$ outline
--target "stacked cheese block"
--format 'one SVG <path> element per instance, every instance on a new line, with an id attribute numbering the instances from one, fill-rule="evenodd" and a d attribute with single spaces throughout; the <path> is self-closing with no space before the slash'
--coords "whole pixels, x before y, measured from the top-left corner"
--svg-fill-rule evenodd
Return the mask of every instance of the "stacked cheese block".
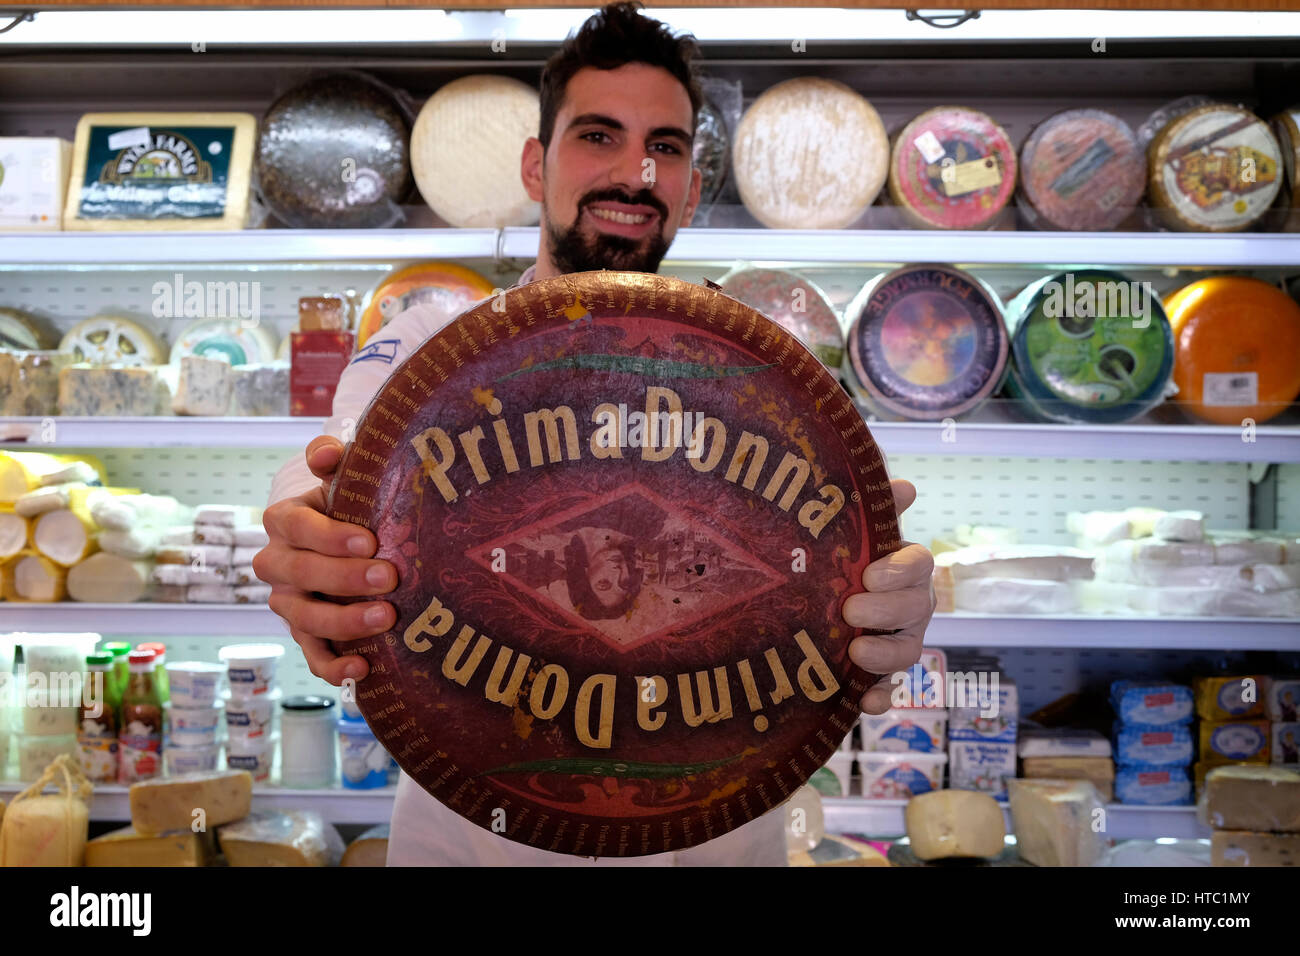
<path id="1" fill-rule="evenodd" d="M 1015 777 L 1019 715 L 1019 695 L 1015 683 L 1001 671 L 995 658 L 969 658 L 953 664 L 954 677 L 948 702 L 949 732 L 948 750 L 951 788 L 984 792 L 998 799 L 1006 798 L 1007 779 Z"/>
<path id="2" fill-rule="evenodd" d="M 1076 584 L 1093 576 L 1093 559 L 1090 553 L 1079 549 L 1041 545 L 1003 543 L 974 545 L 936 553 L 934 579 L 938 610 L 978 612 L 997 614 L 1066 614 L 1077 610 Z"/>
<path id="3" fill-rule="evenodd" d="M 1211 840 L 1211 857 L 1213 866 L 1300 866 L 1300 769 L 1277 766 L 1242 765 L 1215 768 L 1207 774 L 1204 800 L 1207 820 L 1214 829 Z"/>
<path id="4" fill-rule="evenodd" d="M 1300 676 L 1280 677 L 1269 677 L 1266 687 L 1265 701 L 1266 713 L 1270 721 L 1270 748 L 1271 762 L 1275 764 L 1300 765 Z"/>
<path id="5" fill-rule="evenodd" d="M 260 510 L 247 506 L 213 504 L 197 506 L 191 525 L 174 525 L 162 534 L 155 556 L 156 564 L 153 570 L 156 600 L 170 603 L 263 604 L 270 596 L 270 587 L 257 579 L 252 567 L 253 556 L 267 544 L 267 535 L 260 523 Z"/>
<path id="6" fill-rule="evenodd" d="M 1198 718 L 1199 759 L 1195 767 L 1195 779 L 1199 790 L 1211 768 L 1235 763 L 1253 763 L 1264 764 L 1270 762 L 1272 727 L 1269 715 L 1270 679 L 1263 675 L 1199 677 L 1193 683 L 1196 713 Z M 1286 682 L 1282 680 L 1278 702 L 1286 695 Z M 1293 682 L 1293 687 L 1300 687 L 1300 682 Z"/>
<path id="7" fill-rule="evenodd" d="M 225 705 L 225 715 L 227 728 L 226 759 L 228 767 L 246 769 L 258 781 L 270 780 L 279 736 L 276 732 L 281 693 L 277 678 L 278 660 L 284 655 L 284 647 L 274 644 L 241 644 L 224 646 L 219 650 L 219 657 L 226 666 L 229 695 Z"/>
<path id="8" fill-rule="evenodd" d="M 1300 538 L 1293 534 L 1265 532 L 1205 532 L 1203 514 L 1193 511 L 1166 512 L 1132 508 L 1125 512 L 1097 512 L 1070 516 L 1069 528 L 1080 536 L 1080 545 L 1096 552 L 1095 579 L 1078 584 L 1080 600 L 1086 610 L 1103 613 L 1143 613 L 1164 616 L 1226 616 L 1300 617 Z"/>
<path id="9" fill-rule="evenodd" d="M 1096 787 L 1102 800 L 1108 802 L 1113 801 L 1115 773 L 1111 743 L 1097 731 L 1059 728 L 1049 729 L 1025 729 L 1019 741 L 1018 752 L 1021 762 L 1021 776 L 1027 779 L 1087 780 Z"/>
<path id="10" fill-rule="evenodd" d="M 1192 690 L 1184 685 L 1161 682 L 1115 681 L 1111 687 L 1111 702 L 1117 716 L 1113 729 L 1113 743 L 1117 765 L 1115 795 L 1120 803 L 1147 805 L 1180 805 L 1192 802 L 1192 780 L 1189 772 L 1194 758 L 1193 730 L 1194 704 Z"/>

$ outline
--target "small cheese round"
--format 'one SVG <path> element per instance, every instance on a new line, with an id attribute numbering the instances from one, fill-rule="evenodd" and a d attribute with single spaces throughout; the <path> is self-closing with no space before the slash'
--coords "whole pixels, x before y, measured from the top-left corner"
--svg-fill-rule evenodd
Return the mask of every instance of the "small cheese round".
<path id="1" fill-rule="evenodd" d="M 77 324 L 64 335 L 59 347 L 60 351 L 71 356 L 73 362 L 134 367 L 162 364 L 165 360 L 166 350 L 159 338 L 150 330 L 137 322 L 120 316 L 102 315 L 85 320 Z"/>
<path id="2" fill-rule="evenodd" d="M 843 229 L 856 222 L 873 202 L 885 182 L 888 160 L 888 138 L 878 113 L 867 99 L 840 82 L 806 76 L 782 82 L 762 93 L 744 114 L 738 126 L 733 151 L 733 166 L 740 197 L 747 210 L 764 226 L 781 229 Z"/>
<path id="3" fill-rule="evenodd" d="M 924 112 L 912 120 L 894 140 L 889 170 L 889 195 L 911 221 L 924 228 L 973 230 L 985 228 L 993 224 L 1013 196 L 1017 174 L 1017 157 L 1006 131 L 988 115 L 976 110 L 958 106 L 941 106 Z"/>
<path id="4" fill-rule="evenodd" d="M 1292 209 L 1300 209 L 1300 179 L 1296 176 L 1300 168 L 1300 107 L 1284 111 L 1273 118 L 1271 128 L 1280 145 L 1282 153 L 1284 195 Z"/>
<path id="5" fill-rule="evenodd" d="M 493 228 L 535 225 L 539 219 L 539 205 L 528 197 L 521 180 L 520 165 L 524 143 L 540 131 L 540 97 L 534 89 L 523 82 L 503 76 L 471 75 L 450 82 L 434 93 L 419 111 L 411 137 L 412 166 L 420 193 L 431 208 L 453 228 Z"/>
<path id="6" fill-rule="evenodd" d="M 1131 128 L 1119 118 L 1095 108 L 1061 111 L 1039 124 L 1025 141 L 1020 154 L 1020 189 L 1023 194 L 1022 210 L 1030 223 L 1043 228 L 1084 231 L 1115 229 L 1136 207 L 1146 186 L 1145 157 Z"/>
<path id="7" fill-rule="evenodd" d="M 1249 111 L 1234 106 L 1208 105 L 1187 112 L 1173 120 L 1156 135 L 1148 150 L 1149 187 L 1152 203 L 1168 226 L 1177 230 L 1223 232 L 1244 230 L 1266 214 L 1281 188 L 1282 149 L 1266 124 Z"/>
<path id="8" fill-rule="evenodd" d="M 1006 832 L 1002 810 L 990 795 L 974 791 L 942 789 L 912 797 L 905 808 L 905 824 L 913 855 L 924 861 L 952 858 L 994 858 L 1003 851 Z"/>
<path id="9" fill-rule="evenodd" d="M 174 341 L 170 354 L 170 364 L 179 365 L 183 356 L 197 356 L 212 359 L 227 359 L 232 366 L 239 365 L 269 363 L 275 359 L 277 352 L 275 337 L 266 325 L 259 323 L 249 327 L 241 319 L 215 318 L 199 320 L 188 325 Z"/>
<path id="10" fill-rule="evenodd" d="M 46 320 L 22 311 L 0 306 L 0 348 L 22 351 L 38 351 L 52 349 L 59 338 Z"/>
<path id="11" fill-rule="evenodd" d="M 782 270 L 739 267 L 719 282 L 725 293 L 754 308 L 793 334 L 829 368 L 838 370 L 843 360 L 844 338 L 837 313 L 820 288 L 797 274 Z"/>
<path id="12" fill-rule="evenodd" d="M 424 262 L 397 270 L 383 279 L 373 292 L 360 320 L 357 336 L 358 348 L 364 347 L 369 338 L 404 310 L 417 303 L 432 303 L 446 312 L 449 318 L 455 317 L 478 301 L 492 294 L 494 287 L 486 278 L 470 269 L 455 264 L 442 262 Z"/>

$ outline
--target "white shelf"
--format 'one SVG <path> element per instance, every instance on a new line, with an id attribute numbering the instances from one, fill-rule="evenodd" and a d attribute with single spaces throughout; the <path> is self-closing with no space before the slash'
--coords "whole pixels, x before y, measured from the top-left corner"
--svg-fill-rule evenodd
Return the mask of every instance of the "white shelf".
<path id="1" fill-rule="evenodd" d="M 372 790 L 352 790 L 339 787 L 318 789 L 293 789 L 259 785 L 254 787 L 252 810 L 309 810 L 318 813 L 331 823 L 369 825 L 386 824 L 390 822 L 396 788 L 391 786 Z M 120 784 L 95 784 L 89 819 L 99 822 L 129 822 L 131 817 L 128 796 L 129 786 Z M 24 783 L 0 782 L 0 797 L 7 802 L 26 787 Z"/>
<path id="2" fill-rule="evenodd" d="M 1063 267 L 1086 265 L 1248 267 L 1300 265 L 1300 236 L 1294 234 L 1072 233 L 1019 231 L 815 230 L 722 229 L 692 228 L 678 234 L 666 257 L 669 262 L 729 262 L 738 258 L 757 261 L 892 264 L 915 262 Z M 498 232 L 490 229 L 411 229 L 385 230 L 257 230 L 222 232 L 0 234 L 0 263 L 12 268 L 100 265 L 156 269 L 175 264 L 300 264 L 330 262 L 419 260 L 432 258 L 493 259 L 498 253 Z M 537 255 L 537 227 L 505 228 L 499 251 L 504 257 L 530 261 Z M 148 265 L 142 265 L 141 248 L 153 248 Z"/>
<path id="3" fill-rule="evenodd" d="M 91 632 L 106 634 L 163 636 L 173 635 L 230 637 L 287 635 L 287 626 L 265 605 L 190 604 L 117 604 L 62 602 L 50 604 L 0 602 L 0 630 L 32 632 Z"/>
<path id="4" fill-rule="evenodd" d="M 29 449 L 40 447 L 128 447 L 285 448 L 300 449 L 322 432 L 324 418 L 309 417 L 271 418 L 163 417 L 70 417 L 26 418 L 0 418 L 0 444 Z"/>
<path id="5" fill-rule="evenodd" d="M 1291 619 L 1235 618 L 1081 616 L 1014 616 L 954 613 L 934 615 L 925 635 L 926 645 L 944 648 L 971 647 L 1022 647 L 1214 650 L 1300 651 L 1300 622 Z"/>
<path id="6" fill-rule="evenodd" d="M 1198 822 L 1194 806 L 1150 807 L 1108 804 L 1105 835 L 1114 840 L 1169 838 L 1188 839 L 1209 838 L 1213 830 Z M 880 837 L 895 837 L 905 834 L 904 811 L 906 800 L 870 800 L 859 797 L 824 798 L 823 803 L 826 831 L 836 833 L 856 833 Z M 1002 804 L 1008 834 L 1014 831 L 1006 804 Z"/>

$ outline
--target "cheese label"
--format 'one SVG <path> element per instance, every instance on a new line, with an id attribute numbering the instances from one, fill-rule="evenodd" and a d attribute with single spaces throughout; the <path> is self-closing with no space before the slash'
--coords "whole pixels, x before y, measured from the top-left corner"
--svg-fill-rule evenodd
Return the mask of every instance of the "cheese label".
<path id="1" fill-rule="evenodd" d="M 788 332 L 737 300 L 688 282 L 643 274 L 596 271 L 533 282 L 476 306 L 433 336 L 395 371 L 358 423 L 328 498 L 328 514 L 373 530 L 381 557 L 398 567 L 395 628 L 347 647 L 370 661 L 371 675 L 357 686 L 357 703 L 377 738 L 412 778 L 448 807 L 492 833 L 547 850 L 591 856 L 634 856 L 687 848 L 736 828 L 779 805 L 829 759 L 853 724 L 868 679 L 846 656 L 853 636 L 840 610 L 868 562 L 899 547 L 896 515 L 883 460 L 861 418 L 833 375 Z"/>
<path id="2" fill-rule="evenodd" d="M 941 178 L 945 194 L 950 197 L 959 196 L 981 189 L 995 187 L 1000 184 L 1002 178 L 999 165 L 992 156 L 950 166 L 941 170 Z"/>
<path id="3" fill-rule="evenodd" d="M 919 136 L 915 138 L 914 143 L 923 156 L 927 163 L 938 163 L 944 156 L 945 152 L 944 148 L 932 130 L 927 130 Z"/>
<path id="4" fill-rule="evenodd" d="M 1259 403 L 1258 372 L 1251 371 L 1231 373 L 1205 373 L 1203 377 L 1203 403 L 1212 406 L 1252 406 Z"/>
<path id="5" fill-rule="evenodd" d="M 122 128 L 109 125 L 92 125 L 89 129 L 84 179 L 77 187 L 80 191 L 77 215 L 83 219 L 106 219 L 211 218 L 220 219 L 225 216 L 235 129 L 231 127 Z"/>
<path id="6" fill-rule="evenodd" d="M 1146 184 L 1146 161 L 1136 135 L 1122 119 L 1100 110 L 1078 109 L 1057 113 L 1037 126 L 1023 145 L 1020 158 L 1021 209 L 1032 224 L 1050 228 L 1074 230 L 1097 230 L 1115 228 L 1130 214 L 1139 201 Z"/>

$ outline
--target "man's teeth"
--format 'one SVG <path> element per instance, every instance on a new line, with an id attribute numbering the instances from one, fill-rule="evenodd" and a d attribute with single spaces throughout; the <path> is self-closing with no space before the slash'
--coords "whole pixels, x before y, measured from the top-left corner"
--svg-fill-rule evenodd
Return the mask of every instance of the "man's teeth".
<path id="1" fill-rule="evenodd" d="M 602 209 L 593 208 L 591 210 L 592 214 L 600 218 L 619 223 L 636 225 L 645 223 L 650 219 L 649 215 L 642 214 L 638 215 L 633 215 L 615 211 Z"/>

